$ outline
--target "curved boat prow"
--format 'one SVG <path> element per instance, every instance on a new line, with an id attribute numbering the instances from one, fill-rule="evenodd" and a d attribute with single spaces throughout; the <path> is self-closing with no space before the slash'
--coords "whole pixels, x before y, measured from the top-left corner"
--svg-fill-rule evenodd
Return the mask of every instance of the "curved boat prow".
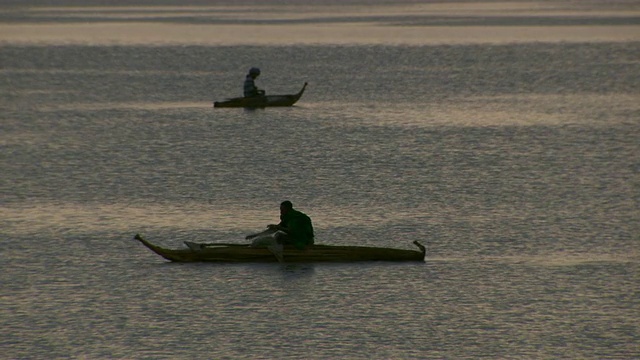
<path id="1" fill-rule="evenodd" d="M 291 106 L 297 102 L 302 96 L 308 84 L 306 81 L 300 91 L 296 94 L 292 95 L 280 95 L 281 99 L 277 99 L 278 95 L 274 96 L 271 106 Z"/>
<path id="2" fill-rule="evenodd" d="M 162 248 L 151 243 L 143 238 L 142 238 L 140 234 L 135 234 L 134 239 L 139 241 L 146 247 L 155 253 L 161 256 L 166 259 L 171 261 L 175 260 L 175 258 L 168 255 L 169 250 L 165 249 Z"/>
<path id="3" fill-rule="evenodd" d="M 144 245 L 148 247 L 152 245 L 149 242 L 142 238 L 140 234 L 136 234 L 134 237 L 134 239 L 139 241 L 144 244 Z"/>
<path id="4" fill-rule="evenodd" d="M 298 100 L 301 97 L 305 90 L 308 84 L 308 82 L 305 82 L 301 90 L 295 95 Z"/>
<path id="5" fill-rule="evenodd" d="M 423 261 L 426 256 L 426 250 L 425 246 L 421 244 L 421 243 L 416 240 L 412 243 L 418 247 L 423 255 Z"/>

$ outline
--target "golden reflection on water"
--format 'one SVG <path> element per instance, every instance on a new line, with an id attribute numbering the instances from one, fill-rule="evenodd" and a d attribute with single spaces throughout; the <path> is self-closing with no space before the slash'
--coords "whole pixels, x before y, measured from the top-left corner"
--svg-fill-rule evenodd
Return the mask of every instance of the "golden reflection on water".
<path id="1" fill-rule="evenodd" d="M 236 207 L 232 205 L 216 206 L 196 203 L 178 206 L 166 204 L 146 204 L 142 206 L 129 206 L 121 204 L 78 204 L 69 202 L 31 205 L 27 204 L 10 207 L 0 207 L 0 216 L 3 220 L 3 228 L 12 233 L 25 235 L 37 233 L 59 232 L 64 233 L 87 233 L 128 231 L 133 234 L 147 228 L 160 228 L 189 229 L 189 231 L 216 230 L 238 232 L 237 240 L 241 241 L 247 232 L 260 231 L 268 224 L 276 223 L 280 220 L 276 201 L 270 206 L 250 206 Z M 379 209 L 369 209 L 368 215 L 357 219 L 344 217 L 349 211 L 335 208 L 315 208 L 311 211 L 304 209 L 313 217 L 318 229 L 324 224 L 340 226 L 374 223 L 381 224 L 394 221 L 398 217 L 409 216 L 401 212 L 394 213 L 393 218 L 381 206 Z"/>
<path id="2" fill-rule="evenodd" d="M 47 13 L 56 12 L 56 15 L 66 14 L 70 16 L 81 16 L 98 13 L 107 16 L 119 17 L 124 14 L 129 15 L 177 15 L 188 16 L 205 14 L 243 19 L 269 18 L 286 19 L 313 18 L 332 16 L 382 15 L 391 16 L 404 15 L 408 13 L 417 14 L 429 14 L 433 13 L 447 14 L 477 15 L 481 13 L 485 15 L 498 13 L 503 14 L 517 14 L 523 11 L 534 14 L 564 14 L 568 12 L 555 4 L 535 2 L 520 2 L 516 3 L 504 1 L 502 2 L 480 2 L 463 4 L 459 3 L 385 4 L 376 6 L 340 5 L 328 5 L 320 3 L 301 5 L 277 5 L 269 4 L 265 5 L 253 4 L 249 6 L 243 5 L 197 6 L 190 5 L 180 6 L 102 6 L 80 7 L 67 6 L 55 7 L 32 7 L 29 12 L 38 13 Z"/>
<path id="3" fill-rule="evenodd" d="M 305 25 L 201 25 L 179 24 L 137 23 L 74 23 L 72 24 L 0 24 L 0 43 L 35 44 L 44 44 L 131 45 L 282 45 L 333 44 L 340 45 L 363 44 L 413 45 L 505 43 L 538 42 L 616 42 L 637 41 L 640 37 L 640 26 L 547 26 L 543 27 L 531 26 L 428 26 L 383 26 L 361 23 Z"/>
<path id="4" fill-rule="evenodd" d="M 8 16 L 14 13 L 22 20 L 0 24 L 0 43 L 125 45 L 153 44 L 157 45 L 180 44 L 217 45 L 246 44 L 274 45 L 311 44 L 398 44 L 404 45 L 541 42 L 631 41 L 640 39 L 640 26 L 625 24 L 590 26 L 546 24 L 542 26 L 522 26 L 517 19 L 530 17 L 580 19 L 622 19 L 640 14 L 640 10 L 630 6 L 623 8 L 599 8 L 597 12 L 585 5 L 566 3 L 516 2 L 478 2 L 472 3 L 380 5 L 355 6 L 309 5 L 202 6 L 166 7 L 159 6 L 135 7 L 37 7 L 9 9 Z M 473 19 L 481 19 L 484 26 L 478 26 Z"/>
<path id="5" fill-rule="evenodd" d="M 45 16 L 53 14 L 57 17 L 71 18 L 128 19 L 199 17 L 214 19 L 261 20 L 299 20 L 338 19 L 378 17 L 389 18 L 408 15 L 419 16 L 437 15 L 442 16 L 488 17 L 493 16 L 561 16 L 568 17 L 584 15 L 595 15 L 589 5 L 563 2 L 541 2 L 537 1 L 523 2 L 504 1 L 500 2 L 478 2 L 461 3 L 457 2 L 445 3 L 384 4 L 376 5 L 332 5 L 319 2 L 303 5 L 277 5 L 269 4 L 198 6 L 189 5 L 181 6 L 99 6 L 77 7 L 68 6 L 50 7 L 30 7 L 27 12 L 33 16 Z M 597 16 L 620 17 L 640 14 L 640 10 L 636 9 L 631 5 L 624 9 L 619 3 L 617 8 L 598 8 Z"/>
<path id="6" fill-rule="evenodd" d="M 599 94 L 561 95 L 532 94 L 520 95 L 513 95 L 485 96 L 469 96 L 456 98 L 449 102 L 434 103 L 427 106 L 416 106 L 410 103 L 399 112 L 394 114 L 388 108 L 383 111 L 371 111 L 370 105 L 353 106 L 350 110 L 351 114 L 357 114 L 360 110 L 363 116 L 350 118 L 350 124 L 355 125 L 365 122 L 369 125 L 427 127 L 450 126 L 471 127 L 551 125 L 584 124 L 609 126 L 617 121 L 624 122 L 626 118 L 609 116 L 600 120 L 594 119 L 592 114 L 607 108 L 627 109 L 631 112 L 640 110 L 640 96 L 628 94 L 603 95 Z M 300 106 L 311 109 L 321 108 L 325 112 L 336 111 L 336 116 L 345 117 L 340 109 L 331 109 L 335 105 L 331 102 L 312 102 L 308 100 Z M 566 104 L 578 104 L 568 110 Z"/>
<path id="7" fill-rule="evenodd" d="M 115 110 L 157 110 L 180 109 L 206 109 L 208 112 L 212 107 L 212 102 L 188 102 L 166 101 L 159 101 L 157 102 L 114 102 L 70 103 L 66 103 L 40 107 L 38 111 L 92 111 Z"/>
<path id="8" fill-rule="evenodd" d="M 573 266 L 581 265 L 594 264 L 620 263 L 631 262 L 629 263 L 637 262 L 640 255 L 632 249 L 628 251 L 617 253 L 594 253 L 572 254 L 560 253 L 550 254 L 546 254 L 543 256 L 535 256 L 527 258 L 525 261 L 533 265 L 552 267 Z"/>
<path id="9" fill-rule="evenodd" d="M 237 207 L 227 204 L 223 206 L 207 205 L 196 203 L 177 206 L 166 204 L 146 204 L 142 206 L 118 204 L 79 204 L 69 202 L 31 205 L 27 204 L 9 207 L 0 207 L 0 217 L 3 221 L 3 228 L 11 233 L 24 235 L 55 232 L 66 233 L 131 232 L 132 235 L 147 228 L 160 228 L 189 229 L 189 231 L 212 230 L 238 232 L 238 241 L 242 241 L 247 232 L 260 231 L 268 224 L 277 223 L 279 219 L 277 203 L 258 206 L 243 205 Z M 390 217 L 385 209 L 369 209 L 369 214 L 358 219 L 346 218 L 347 210 L 315 208 L 311 212 L 305 209 L 314 219 L 319 228 L 324 224 L 341 225 L 353 225 L 371 223 L 382 224 L 406 215 L 400 212 Z"/>
<path id="10" fill-rule="evenodd" d="M 170 205 L 153 205 L 137 206 L 94 204 L 95 205 L 70 203 L 56 204 L 40 204 L 32 206 L 24 205 L 17 207 L 0 207 L 0 216 L 3 220 L 5 229 L 17 234 L 45 233 L 55 231 L 79 233 L 125 231 L 129 231 L 133 234 L 141 229 L 150 227 L 159 228 L 188 228 L 196 230 L 211 229 L 225 229 L 240 230 L 254 227 L 258 224 L 266 224 L 277 221 L 277 214 L 273 211 L 242 209 L 243 217 L 239 219 L 237 215 L 240 211 L 227 206 L 222 210 L 212 206 L 205 206 L 196 204 L 183 208 L 176 208 Z"/>

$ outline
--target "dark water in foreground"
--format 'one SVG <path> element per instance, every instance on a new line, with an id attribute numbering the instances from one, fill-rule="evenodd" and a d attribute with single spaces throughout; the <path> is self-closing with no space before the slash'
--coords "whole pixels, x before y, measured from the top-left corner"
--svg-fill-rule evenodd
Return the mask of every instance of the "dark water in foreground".
<path id="1" fill-rule="evenodd" d="M 639 154 L 640 114 L 638 43 L 529 44 L 433 46 L 57 46 L 3 45 L 0 54 L 0 172 L 0 321 L 2 358 L 179 358 L 183 359 L 330 358 L 636 358 L 640 356 Z M 319 243 L 410 248 L 417 238 L 429 247 L 424 264 L 378 264 L 228 265 L 167 263 L 130 239 L 138 232 L 166 247 L 182 247 L 182 241 L 237 241 L 277 219 L 277 204 L 286 198 L 314 218 Z M 239 94 L 244 70 L 255 63 L 264 70 L 259 84 L 272 93 L 294 93 L 308 80 L 309 88 L 296 107 L 251 111 L 210 108 L 213 100 Z"/>

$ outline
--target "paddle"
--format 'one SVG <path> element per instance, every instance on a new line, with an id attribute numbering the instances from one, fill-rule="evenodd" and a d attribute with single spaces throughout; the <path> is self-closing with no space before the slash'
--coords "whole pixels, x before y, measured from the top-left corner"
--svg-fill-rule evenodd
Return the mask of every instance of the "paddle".
<path id="1" fill-rule="evenodd" d="M 277 243 L 267 246 L 267 249 L 277 258 L 280 263 L 284 263 L 283 252 L 283 245 L 276 242 Z"/>
<path id="2" fill-rule="evenodd" d="M 194 251 L 198 251 L 203 249 L 207 247 L 245 247 L 249 246 L 247 244 L 227 243 L 197 243 L 188 241 L 184 241 L 184 244 L 192 250 Z"/>
<path id="3" fill-rule="evenodd" d="M 190 249 L 194 251 L 198 251 L 203 249 L 207 247 L 245 247 L 250 245 L 245 244 L 229 243 L 197 243 L 189 241 L 184 241 L 185 245 L 187 245 Z M 249 235 L 244 238 L 248 240 L 261 236 L 271 235 L 275 230 L 267 229 L 259 233 Z"/>
<path id="4" fill-rule="evenodd" d="M 273 239 L 266 239 L 268 242 L 273 242 L 265 247 L 277 258 L 280 263 L 284 263 L 283 254 L 283 245 L 278 243 L 276 239 L 272 238 Z M 249 240 L 254 239 L 260 237 L 271 237 L 274 233 L 278 231 L 277 228 L 269 226 L 267 229 L 259 233 L 248 235 L 245 239 Z M 262 245 L 264 246 L 264 244 L 257 245 L 259 246 Z"/>
<path id="5" fill-rule="evenodd" d="M 230 243 L 197 243 L 189 241 L 184 241 L 184 243 L 187 247 L 193 251 L 201 251 L 206 248 L 211 247 L 245 247 L 253 245 Z M 277 258 L 279 262 L 283 263 L 283 252 L 282 245 L 277 243 L 273 238 L 273 244 L 269 244 L 266 248 Z M 269 237 L 278 230 L 273 228 L 269 228 L 259 233 L 249 235 L 244 238 L 248 240 L 253 239 L 260 237 Z"/>
<path id="6" fill-rule="evenodd" d="M 269 228 L 261 232 L 254 234 L 248 235 L 244 238 L 247 240 L 253 239 L 260 236 L 265 236 L 273 234 L 273 233 L 278 230 L 273 230 Z"/>

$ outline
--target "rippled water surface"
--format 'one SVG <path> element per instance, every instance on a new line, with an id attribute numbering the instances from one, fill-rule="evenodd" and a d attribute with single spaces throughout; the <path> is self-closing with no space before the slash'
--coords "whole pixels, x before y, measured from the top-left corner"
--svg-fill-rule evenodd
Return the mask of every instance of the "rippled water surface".
<path id="1" fill-rule="evenodd" d="M 55 40 L 0 31 L 0 284 L 0 357 L 10 359 L 80 358 L 95 359 L 296 359 L 363 358 L 386 359 L 557 358 L 592 359 L 640 357 L 640 182 L 640 37 L 634 31 L 616 39 L 587 41 L 558 33 L 557 41 L 533 41 L 508 31 L 513 21 L 540 28 L 552 25 L 589 26 L 596 34 L 605 27 L 629 26 L 637 32 L 637 8 L 625 1 L 605 10 L 594 3 L 589 16 L 571 17 L 587 4 L 510 2 L 500 9 L 491 4 L 447 3 L 385 7 L 377 2 L 369 13 L 354 3 L 302 10 L 300 2 L 259 15 L 251 11 L 249 25 L 314 27 L 329 22 L 341 29 L 357 25 L 418 27 L 422 35 L 435 31 L 434 24 L 463 22 L 468 26 L 496 26 L 515 39 L 505 41 L 501 35 L 486 41 L 390 41 L 345 31 L 345 41 L 316 39 L 287 45 L 281 40 L 254 45 L 226 34 L 224 43 L 202 43 L 179 38 L 166 43 L 136 32 L 143 40 L 75 38 L 58 32 Z M 278 219 L 278 202 L 288 199 L 314 219 L 318 243 L 412 248 L 411 241 L 421 240 L 428 248 L 425 263 L 301 264 L 170 264 L 131 239 L 136 232 L 165 247 L 180 248 L 184 240 L 237 242 Z M 203 8 L 69 8 L 46 9 L 13 7 L 0 18 L 0 27 L 14 31 L 26 23 L 105 25 L 117 19 L 133 26 L 149 19 L 165 30 L 175 24 L 246 27 L 236 18 L 246 7 L 218 9 L 216 4 Z M 244 72 L 251 66 L 262 67 L 259 85 L 272 94 L 297 92 L 306 80 L 308 89 L 295 107 L 256 110 L 212 109 L 212 101 L 240 95 Z"/>

